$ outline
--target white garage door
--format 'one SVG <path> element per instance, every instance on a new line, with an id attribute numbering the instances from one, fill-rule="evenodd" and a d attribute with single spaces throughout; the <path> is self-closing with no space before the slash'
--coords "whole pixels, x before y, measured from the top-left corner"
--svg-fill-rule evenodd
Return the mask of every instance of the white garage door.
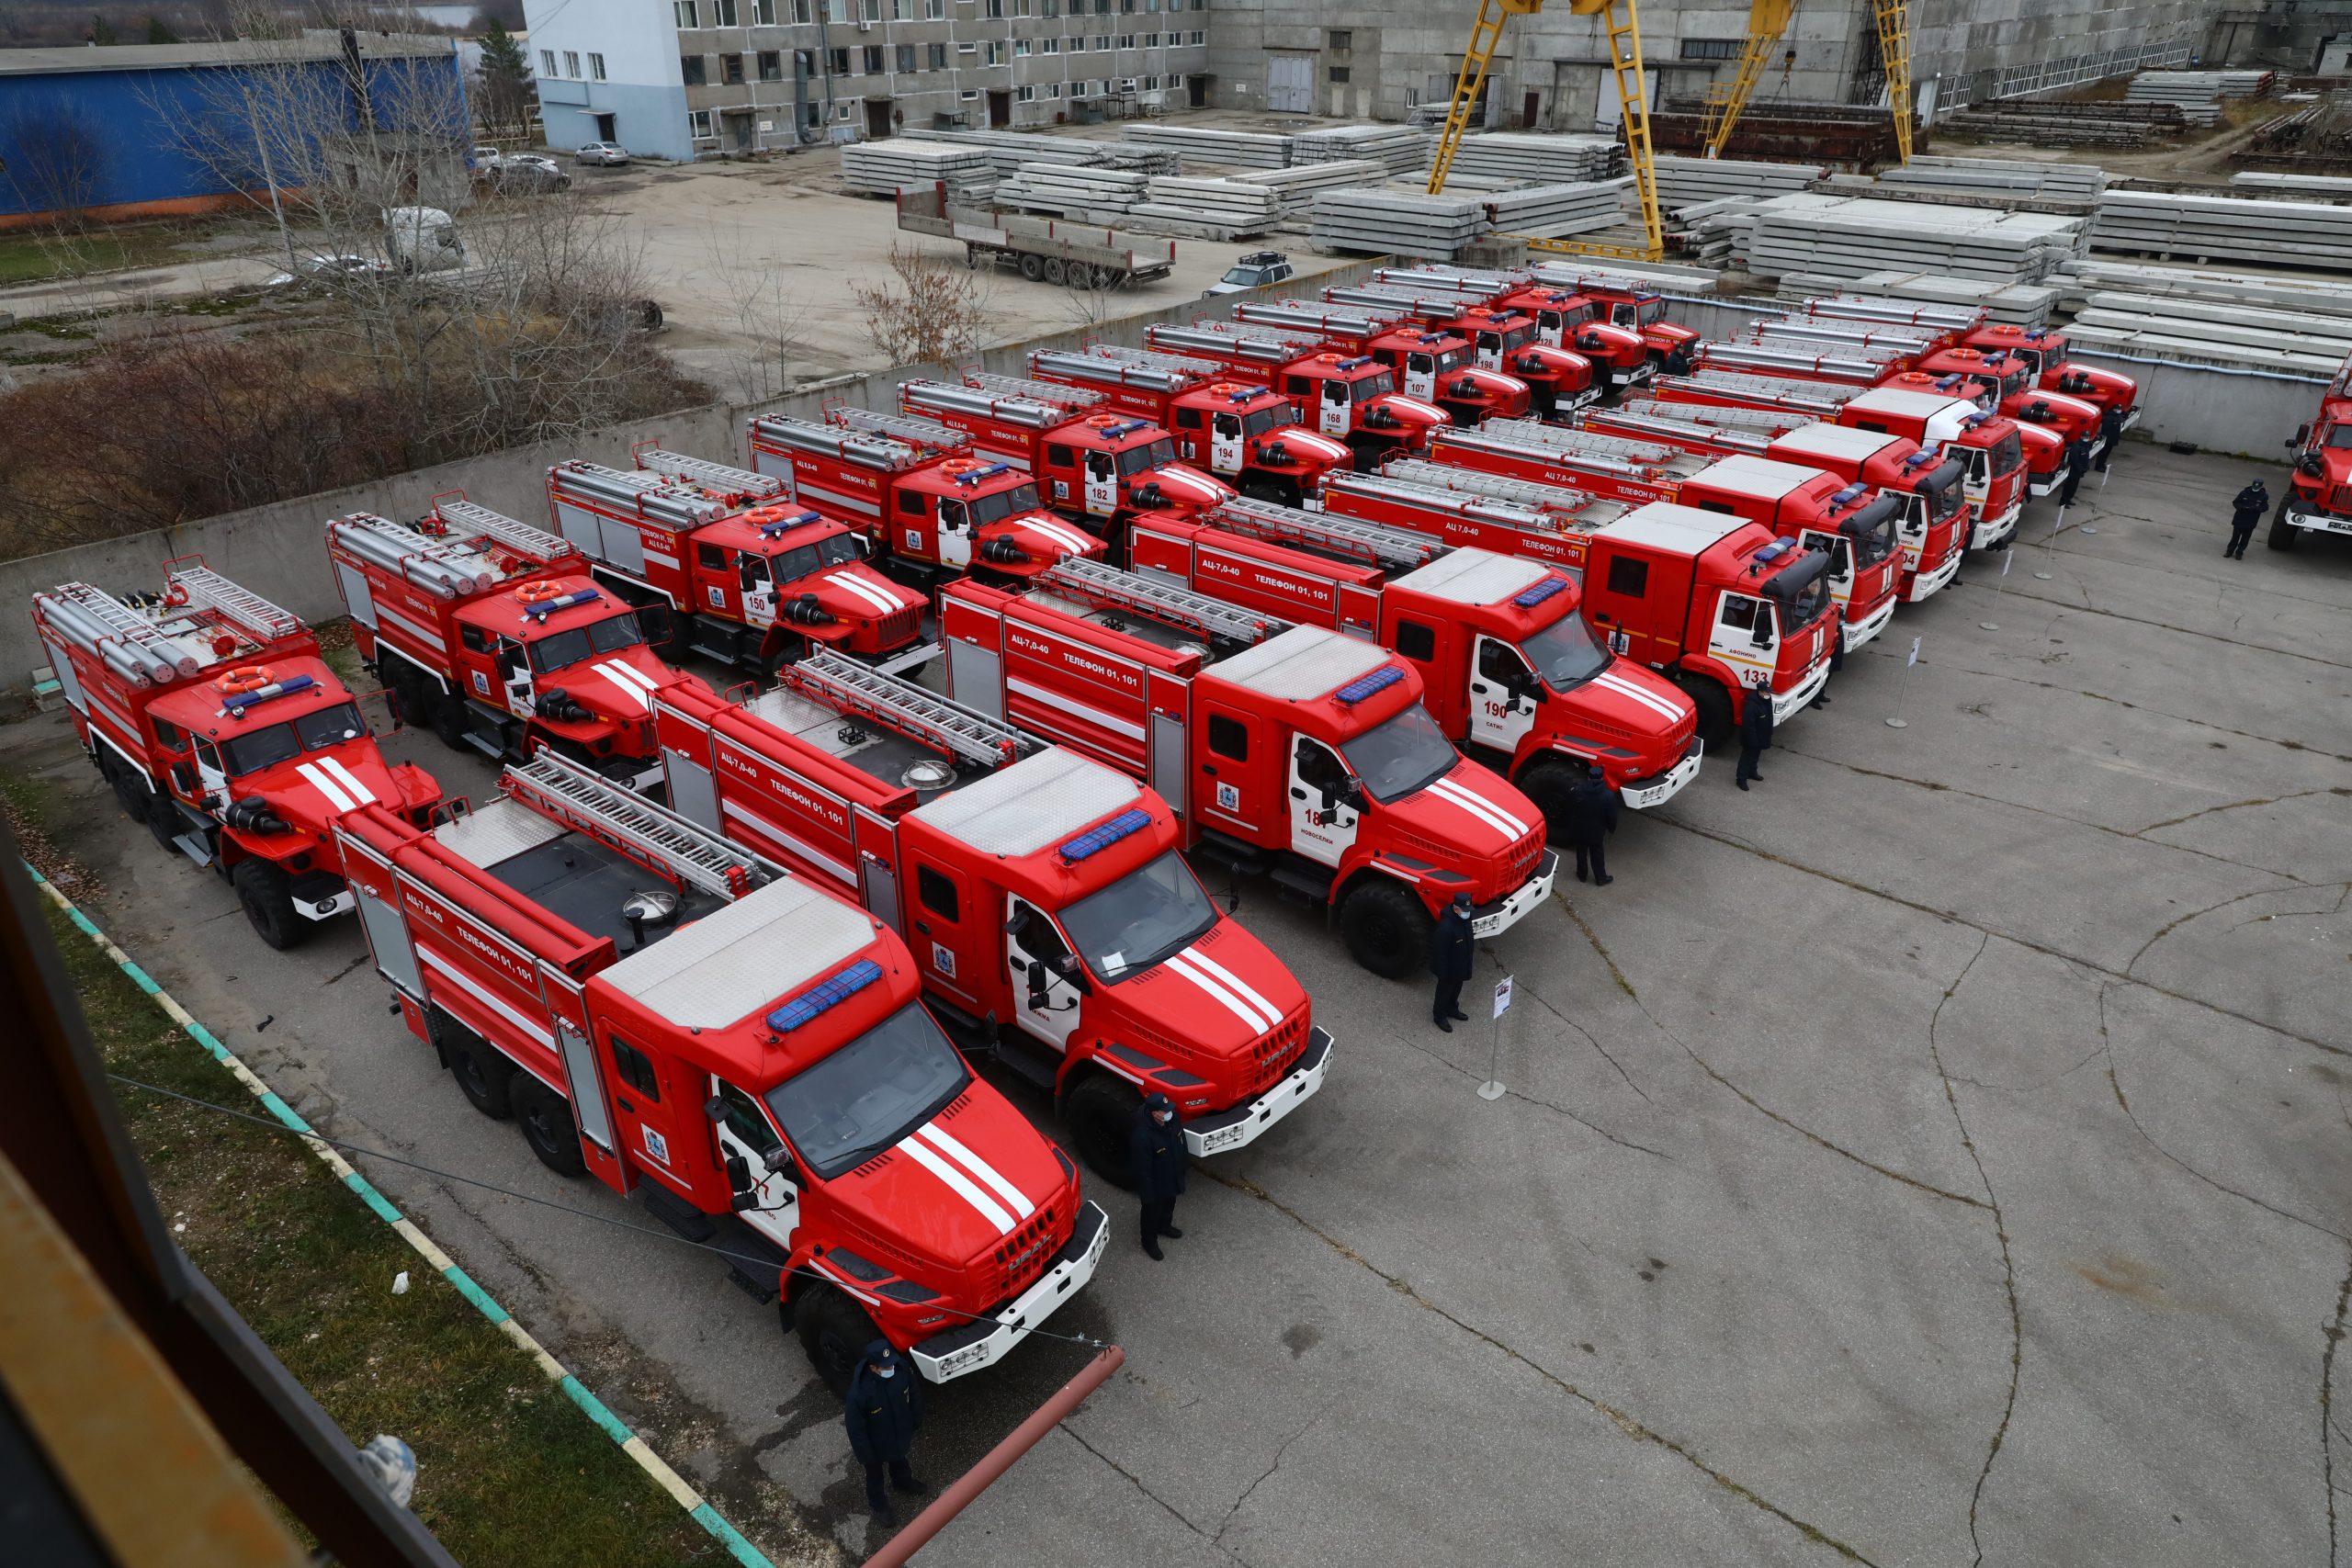
<path id="1" fill-rule="evenodd" d="M 1312 57 L 1272 55 L 1268 62 L 1267 107 L 1272 112 L 1312 113 Z"/>

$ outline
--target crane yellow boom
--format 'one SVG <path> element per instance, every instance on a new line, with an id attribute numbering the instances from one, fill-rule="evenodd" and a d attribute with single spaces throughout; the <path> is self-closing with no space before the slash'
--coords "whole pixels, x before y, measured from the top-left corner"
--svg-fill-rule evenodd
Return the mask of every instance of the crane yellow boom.
<path id="1" fill-rule="evenodd" d="M 1751 0 L 1746 39 L 1733 81 L 1710 87 L 1705 102 L 1702 132 L 1705 157 L 1721 157 L 1759 79 L 1771 49 L 1788 29 L 1796 0 Z M 1913 155 L 1906 0 L 1871 0 L 1900 162 L 1908 163 Z"/>
<path id="2" fill-rule="evenodd" d="M 1655 262 L 1663 254 L 1663 236 L 1657 190 L 1635 0 L 1567 0 L 1571 15 L 1601 17 L 1608 39 L 1623 126 L 1645 231 L 1644 247 L 1565 240 L 1530 239 L 1529 248 L 1568 254 L 1610 255 Z M 1441 194 L 1509 17 L 1540 12 L 1544 0 L 1482 0 L 1432 163 L 1428 191 Z"/>

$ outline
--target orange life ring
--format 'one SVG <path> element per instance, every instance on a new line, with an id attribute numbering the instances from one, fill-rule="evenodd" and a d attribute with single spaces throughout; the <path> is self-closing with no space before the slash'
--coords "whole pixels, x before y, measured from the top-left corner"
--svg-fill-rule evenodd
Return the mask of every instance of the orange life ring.
<path id="1" fill-rule="evenodd" d="M 216 688 L 226 694 L 236 694 L 257 691 L 272 683 L 276 677 L 268 666 L 248 665 L 233 668 L 222 673 L 215 682 Z"/>
<path id="2" fill-rule="evenodd" d="M 1120 424 L 1122 421 L 1119 416 L 1111 414 L 1099 414 L 1089 417 L 1086 423 L 1091 429 L 1107 430 Z"/>
<path id="3" fill-rule="evenodd" d="M 1206 389 L 1209 394 L 1217 397 L 1232 397 L 1241 390 L 1238 384 L 1226 381 L 1218 381 L 1211 384 Z"/>
<path id="4" fill-rule="evenodd" d="M 955 477 L 976 471 L 985 466 L 980 460 L 968 458 L 948 458 L 941 464 L 940 470 L 944 476 Z"/>
<path id="5" fill-rule="evenodd" d="M 787 508 L 771 505 L 752 509 L 742 514 L 741 521 L 756 528 L 764 525 L 784 521 L 788 515 Z"/>
<path id="6" fill-rule="evenodd" d="M 543 581 L 526 583 L 514 591 L 514 596 L 519 602 L 526 605 L 548 602 L 561 595 L 562 590 L 556 584 Z"/>
<path id="7" fill-rule="evenodd" d="M 1336 365 L 1341 363 L 1341 355 L 1333 352 L 1317 353 L 1315 357 L 1317 363 L 1322 364 Z"/>

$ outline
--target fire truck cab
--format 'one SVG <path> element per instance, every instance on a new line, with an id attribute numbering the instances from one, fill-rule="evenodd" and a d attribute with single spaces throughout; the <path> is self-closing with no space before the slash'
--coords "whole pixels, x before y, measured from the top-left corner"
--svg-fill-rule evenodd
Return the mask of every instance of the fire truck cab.
<path id="1" fill-rule="evenodd" d="M 1322 348 L 1321 334 L 1286 332 L 1225 321 L 1200 321 L 1188 326 L 1155 325 L 1147 333 L 1153 347 L 1222 361 L 1240 373 L 1261 378 L 1289 400 L 1309 429 L 1345 441 L 1358 468 L 1373 467 L 1385 455 L 1424 447 L 1430 430 L 1451 423 L 1451 415 L 1432 402 L 1398 394 L 1394 372 L 1371 355 L 1345 355 Z"/>
<path id="2" fill-rule="evenodd" d="M 641 445 L 635 449 L 638 471 L 624 472 L 581 461 L 555 465 L 548 473 L 550 507 L 559 530 L 594 561 L 592 576 L 628 604 L 665 609 L 673 622 L 669 648 L 687 649 L 770 679 L 778 667 L 820 646 L 877 662 L 920 661 L 922 599 L 873 570 L 861 533 L 811 507 L 791 502 L 783 479 Z"/>
<path id="3" fill-rule="evenodd" d="M 2285 446 L 2293 454 L 2291 474 L 2266 535 L 2266 545 L 2272 549 L 2293 549 L 2306 530 L 2352 536 L 2352 357 L 2347 357 L 2324 392 L 2316 418 L 2300 427 Z"/>
<path id="4" fill-rule="evenodd" d="M 334 833 L 336 819 L 358 807 L 379 804 L 406 820 L 423 821 L 441 800 L 436 781 L 413 764 L 385 762 L 356 701 L 320 657 L 315 637 L 298 618 L 190 558 L 166 562 L 163 593 L 118 598 L 84 582 L 69 582 L 33 597 L 33 620 L 72 712 L 77 739 L 130 819 L 144 824 L 163 849 L 183 852 L 228 881 L 254 931 L 272 948 L 289 948 L 306 940 L 315 924 L 354 908 Z"/>
<path id="5" fill-rule="evenodd" d="M 744 1289 L 779 1307 L 820 1372 L 839 1390 L 873 1338 L 901 1348 L 924 1379 L 941 1382 L 998 1361 L 1091 1278 L 1103 1250 L 1104 1215 L 1080 1198 L 1077 1169 L 967 1065 L 922 1003 L 918 971 L 898 934 L 814 885 L 550 754 L 506 771 L 501 799 L 424 830 L 368 807 L 339 829 L 373 959 L 413 1034 L 432 1046 L 470 1103 L 490 1118 L 517 1120 L 535 1156 L 559 1175 L 592 1175 L 694 1241 L 719 1243 Z"/>
<path id="6" fill-rule="evenodd" d="M 1419 971 L 1433 916 L 1461 892 L 1472 897 L 1477 934 L 1498 935 L 1548 897 L 1558 857 L 1544 848 L 1542 817 L 1517 789 L 1456 752 L 1421 704 L 1419 674 L 1370 642 L 1240 610 L 1173 585 L 1085 562 L 1064 562 L 1021 598 L 966 582 L 943 596 L 951 694 L 965 704 L 1047 735 L 1150 784 L 1177 809 L 1188 848 L 1242 874 L 1269 874 L 1281 888 L 1330 911 L 1357 963 L 1388 978 Z"/>
<path id="7" fill-rule="evenodd" d="M 1661 360 L 1677 346 L 1693 351 L 1702 340 L 1696 331 L 1667 319 L 1668 301 L 1656 288 L 1633 276 L 1585 269 L 1569 263 L 1537 263 L 1530 269 L 1537 284 L 1582 295 L 1604 311 L 1608 324 L 1639 333 L 1652 360 Z"/>
<path id="8" fill-rule="evenodd" d="M 1293 302 L 1238 304 L 1233 311 L 1236 321 L 1322 334 L 1327 350 L 1370 356 L 1395 373 L 1399 389 L 1408 396 L 1439 405 L 1455 424 L 1471 425 L 1489 418 L 1518 418 L 1528 412 L 1532 399 L 1528 384 L 1516 377 L 1478 367 L 1476 348 L 1466 335 L 1421 321 L 1408 301 L 1375 309 Z"/>
<path id="9" fill-rule="evenodd" d="M 2013 323 L 1990 323 L 1978 326 L 1962 339 L 1964 345 L 1988 353 L 2005 352 L 2026 367 L 2030 387 L 2077 398 L 2104 410 L 2114 408 L 2122 411 L 2122 429 L 2129 430 L 2140 422 L 2136 380 L 2132 377 L 2066 360 L 2069 340 L 2064 333 L 2052 329 L 2028 329 Z"/>
<path id="10" fill-rule="evenodd" d="M 1147 1092 L 1166 1092 L 1176 1105 L 1189 1151 L 1204 1156 L 1252 1143 L 1317 1092 L 1329 1068 L 1330 1036 L 1313 1025 L 1307 995 L 1275 956 L 1209 898 L 1179 854 L 1179 828 L 1166 803 L 1125 774 L 907 682 L 820 654 L 786 672 L 786 684 L 742 705 L 684 691 L 658 715 L 675 801 L 689 818 L 763 850 L 905 932 L 930 1005 L 976 1049 L 988 1051 L 1056 1095 L 1081 1156 L 1105 1179 L 1128 1184 L 1127 1138 Z"/>
<path id="11" fill-rule="evenodd" d="M 1840 404 L 1834 422 L 1849 428 L 1905 437 L 1922 448 L 1965 464 L 1962 488 L 1973 512 L 1969 547 L 1982 549 L 1997 548 L 2014 536 L 2024 501 L 2024 446 L 2028 434 L 2013 422 L 1923 375 L 1924 387 L 1904 378 L 1855 395 Z"/>
<path id="12" fill-rule="evenodd" d="M 1896 497 L 1879 494 L 1869 485 L 1804 462 L 1733 454 L 1720 458 L 1666 497 L 1699 510 L 1726 513 L 1763 524 L 1780 536 L 1829 558 L 1828 582 L 1841 618 L 1837 634 L 1848 652 L 1874 639 L 1891 619 L 1897 601 L 1900 569 L 1897 522 L 1904 507 Z"/>
<path id="13" fill-rule="evenodd" d="M 1801 425 L 1772 439 L 1766 453 L 1781 464 L 1816 468 L 1850 483 L 1867 484 L 1899 507 L 1893 520 L 1901 547 L 1899 597 L 1905 603 L 1923 603 L 1950 582 L 1960 570 L 1968 526 L 1967 504 L 1962 486 L 1965 466 L 1960 459 L 1923 451 L 1908 438 L 1818 422 Z M 1849 629 L 1846 647 L 1858 646 Z"/>

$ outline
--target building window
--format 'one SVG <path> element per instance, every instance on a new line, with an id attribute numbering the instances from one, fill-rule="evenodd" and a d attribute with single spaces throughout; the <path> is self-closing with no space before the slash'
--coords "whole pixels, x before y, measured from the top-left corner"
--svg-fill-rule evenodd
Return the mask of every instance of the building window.
<path id="1" fill-rule="evenodd" d="M 724 82 L 729 85 L 741 85 L 745 80 L 744 59 L 741 53 L 731 53 L 720 57 Z"/>
<path id="2" fill-rule="evenodd" d="M 944 42 L 933 42 L 928 45 L 928 59 L 929 68 L 935 71 L 948 69 L 948 46 Z"/>
<path id="3" fill-rule="evenodd" d="M 579 79 L 581 75 L 580 56 L 576 51 L 565 51 L 563 56 L 565 67 L 564 75 L 572 79 Z"/>
<path id="4" fill-rule="evenodd" d="M 899 44 L 895 51 L 895 68 L 900 73 L 913 73 L 917 68 L 917 48 L 910 44 Z"/>
<path id="5" fill-rule="evenodd" d="M 1351 29 L 1329 29 L 1327 35 L 1329 48 L 1337 51 L 1351 50 L 1352 34 Z"/>
<path id="6" fill-rule="evenodd" d="M 1204 44 L 1204 30 L 1193 30 L 1187 36 L 1187 41 L 1190 45 L 1198 46 Z"/>
<path id="7" fill-rule="evenodd" d="M 1679 42 L 1679 58 L 1686 60 L 1726 61 L 1736 60 L 1742 52 L 1743 40 L 1736 39 L 1686 39 Z"/>
<path id="8" fill-rule="evenodd" d="M 944 18 L 944 0 L 925 0 L 924 16 L 927 20 L 940 20 Z"/>
<path id="9" fill-rule="evenodd" d="M 752 19 L 755 26 L 773 26 L 776 24 L 777 13 L 775 0 L 752 0 Z"/>
<path id="10" fill-rule="evenodd" d="M 1351 78 L 1351 68 L 1346 66 L 1332 66 L 1328 69 L 1328 77 L 1330 84 L 1340 85 L 1349 83 Z"/>
<path id="11" fill-rule="evenodd" d="M 681 61 L 683 84 L 686 85 L 704 85 L 707 81 L 705 56 L 698 54 L 682 56 Z"/>
<path id="12" fill-rule="evenodd" d="M 994 19 L 1001 18 L 1005 13 L 1004 9 L 1005 0 L 984 0 L 985 15 L 989 17 Z"/>
<path id="13" fill-rule="evenodd" d="M 869 74 L 883 74 L 886 70 L 884 47 L 868 45 L 863 49 L 865 72 Z"/>
<path id="14" fill-rule="evenodd" d="M 848 103 L 841 103 L 836 106 L 835 118 L 845 122 L 850 119 L 852 116 L 853 106 Z"/>
<path id="15" fill-rule="evenodd" d="M 814 17 L 813 0 L 793 0 L 792 10 L 793 21 L 795 25 L 809 25 Z"/>
<path id="16" fill-rule="evenodd" d="M 596 52 L 590 52 L 587 57 L 591 80 L 606 81 L 606 70 L 604 54 Z"/>
<path id="17" fill-rule="evenodd" d="M 1032 51 L 1032 44 L 1027 39 L 1014 40 L 1013 55 L 1015 59 L 1030 57 Z"/>
<path id="18" fill-rule="evenodd" d="M 1049 55 L 1060 52 L 1061 41 L 1058 38 L 1048 37 L 1041 40 L 1040 49 L 1042 53 Z"/>
<path id="19" fill-rule="evenodd" d="M 780 82 L 783 78 L 781 64 L 781 52 L 776 51 L 758 51 L 757 63 L 760 80 L 763 82 Z"/>
<path id="20" fill-rule="evenodd" d="M 1006 44 L 1001 40 L 990 40 L 987 45 L 986 60 L 989 65 L 1002 65 L 1006 61 Z"/>
<path id="21" fill-rule="evenodd" d="M 556 59 L 554 51 L 550 50 L 542 50 L 540 53 L 541 64 L 541 76 L 552 78 L 558 76 Z"/>
<path id="22" fill-rule="evenodd" d="M 1035 96 L 1035 91 L 1034 86 L 1024 85 L 1018 87 L 1016 91 L 1016 98 L 1018 102 L 1026 103 L 1034 101 Z"/>
<path id="23" fill-rule="evenodd" d="M 961 91 L 959 96 L 962 101 L 969 102 L 978 100 L 979 94 L 977 90 L 967 90 Z"/>
<path id="24" fill-rule="evenodd" d="M 851 73 L 851 51 L 845 47 L 829 49 L 828 55 L 830 71 L 835 76 L 848 76 Z"/>
<path id="25" fill-rule="evenodd" d="M 689 29 L 697 28 L 699 24 L 695 0 L 673 0 L 673 14 L 675 24 L 679 28 Z"/>
<path id="26" fill-rule="evenodd" d="M 738 0 L 711 0 L 714 27 L 731 28 L 738 25 Z"/>
<path id="27" fill-rule="evenodd" d="M 690 135 L 698 140 L 707 140 L 713 137 L 712 119 L 712 110 L 695 110 L 689 113 Z"/>
<path id="28" fill-rule="evenodd" d="M 1117 35 L 1116 41 L 1116 48 L 1123 51 L 1132 51 L 1136 46 L 1136 38 L 1134 34 Z"/>
<path id="29" fill-rule="evenodd" d="M 839 23 L 847 23 L 850 18 L 849 7 L 850 0 L 825 0 L 827 19 L 831 22 Z"/>
<path id="30" fill-rule="evenodd" d="M 1029 17 L 1033 13 L 1032 0 L 1013 0 L 1012 15 L 1017 17 Z"/>
<path id="31" fill-rule="evenodd" d="M 1041 16 L 1045 17 L 1057 17 L 1061 13 L 1061 0 L 1042 0 Z"/>

